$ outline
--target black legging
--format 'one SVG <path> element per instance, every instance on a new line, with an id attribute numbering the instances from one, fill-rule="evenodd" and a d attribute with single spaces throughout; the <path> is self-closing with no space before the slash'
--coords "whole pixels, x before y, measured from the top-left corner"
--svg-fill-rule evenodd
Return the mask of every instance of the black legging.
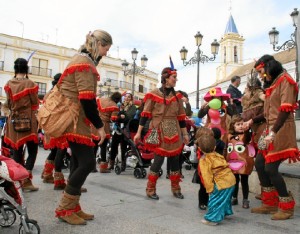
<path id="1" fill-rule="evenodd" d="M 79 195 L 81 194 L 80 190 L 90 172 L 95 168 L 96 164 L 95 158 L 94 156 L 93 147 L 82 144 L 71 142 L 69 142 L 69 145 L 72 152 L 70 174 L 69 173 L 68 183 L 65 189 L 66 193 L 70 194 L 71 195 Z"/>
<path id="2" fill-rule="evenodd" d="M 155 155 L 154 157 L 154 161 L 150 168 L 151 171 L 157 173 L 159 173 L 159 171 L 161 168 L 163 164 L 164 160 L 165 157 L 163 156 Z M 180 167 L 179 166 L 179 155 L 175 156 L 173 156 L 168 158 L 170 165 L 170 170 L 173 171 L 179 171 Z"/>
<path id="3" fill-rule="evenodd" d="M 185 159 L 182 153 L 179 155 L 179 169 L 181 173 L 183 162 L 184 164 Z M 167 160 L 166 171 L 167 169 L 167 174 L 170 174 L 170 163 L 171 157 L 168 157 Z"/>
<path id="4" fill-rule="evenodd" d="M 100 150 L 101 162 L 106 162 L 107 160 L 106 156 L 107 154 L 107 146 L 109 139 L 105 138 L 105 139 L 101 145 L 100 146 Z M 98 143 L 100 142 L 98 141 L 94 141 L 95 145 L 94 149 L 94 153 L 95 157 L 97 156 L 97 152 L 99 147 Z"/>
<path id="5" fill-rule="evenodd" d="M 114 133 L 113 137 L 112 135 L 111 150 L 111 154 L 110 158 L 113 162 L 114 161 L 118 153 L 118 147 L 121 142 L 121 152 L 122 160 L 126 159 L 125 158 L 125 154 L 127 150 L 127 145 L 128 145 L 124 138 L 124 136 L 123 134 L 119 135 L 116 133 Z"/>
<path id="6" fill-rule="evenodd" d="M 235 174 L 236 182 L 234 191 L 232 197 L 237 198 L 239 189 L 239 182 L 241 181 L 243 197 L 243 199 L 247 199 L 248 201 L 249 190 L 249 186 L 248 181 L 249 175 L 245 175 Z"/>
<path id="7" fill-rule="evenodd" d="M 33 168 L 36 160 L 38 149 L 38 143 L 36 143 L 33 141 L 28 141 L 26 143 L 28 154 L 28 156 L 25 163 L 24 155 L 25 155 L 24 149 L 24 145 L 21 145 L 17 150 L 13 150 L 13 159 L 18 163 L 24 166 L 28 171 L 32 171 Z"/>
<path id="8" fill-rule="evenodd" d="M 62 171 L 63 163 L 63 159 L 67 151 L 67 149 L 64 149 L 52 148 L 47 158 L 47 160 L 55 161 L 54 162 L 55 168 L 55 172 L 60 172 Z"/>
<path id="9" fill-rule="evenodd" d="M 281 197 L 285 197 L 289 196 L 286 186 L 286 184 L 282 176 L 279 172 L 279 167 L 282 161 L 277 161 L 270 163 L 266 164 L 265 161 L 264 156 L 261 154 L 257 154 L 255 162 L 255 167 L 257 171 L 261 186 L 265 187 L 269 187 L 274 186 L 278 192 L 279 196 Z"/>
<path id="10" fill-rule="evenodd" d="M 57 149 L 56 156 L 54 161 L 55 165 L 55 172 L 61 172 L 62 170 L 63 164 L 64 164 L 63 160 L 66 155 L 67 151 L 67 149 L 65 148 L 63 149 Z"/>

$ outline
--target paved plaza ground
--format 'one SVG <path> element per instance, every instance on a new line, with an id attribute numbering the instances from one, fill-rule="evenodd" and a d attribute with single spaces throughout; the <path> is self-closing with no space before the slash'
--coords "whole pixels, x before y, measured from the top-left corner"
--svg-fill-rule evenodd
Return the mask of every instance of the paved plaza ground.
<path id="1" fill-rule="evenodd" d="M 224 234 L 229 233 L 249 234 L 257 233 L 270 234 L 289 233 L 293 234 L 300 233 L 300 209 L 297 205 L 294 218 L 286 221 L 274 221 L 270 220 L 270 215 L 263 215 L 251 214 L 249 209 L 244 209 L 239 205 L 234 207 L 234 215 L 224 220 L 219 226 L 207 226 L 201 223 L 205 211 L 199 210 L 197 200 L 199 185 L 191 183 L 192 178 L 194 171 L 183 170 L 184 178 L 181 184 L 183 193 L 185 197 L 183 200 L 177 199 L 172 196 L 170 189 L 170 181 L 165 178 L 165 173 L 158 181 L 157 192 L 160 197 L 159 201 L 155 201 L 148 199 L 145 195 L 146 179 L 136 179 L 133 175 L 133 170 L 128 170 L 120 175 L 114 173 L 106 174 L 94 173 L 90 174 L 84 186 L 88 189 L 87 193 L 82 194 L 81 199 L 81 206 L 87 212 L 95 214 L 95 220 L 89 222 L 83 226 L 72 226 L 58 220 L 54 215 L 54 211 L 61 196 L 61 191 L 54 191 L 52 184 L 44 184 L 40 177 L 44 162 L 49 152 L 39 148 L 39 153 L 34 172 L 34 184 L 40 187 L 38 192 L 25 193 L 25 197 L 27 204 L 29 217 L 38 221 L 42 234 L 69 234 L 96 233 L 103 234 L 108 233 L 137 234 L 141 233 L 158 234 L 180 234 L 184 233 L 188 234 L 199 233 L 220 233 Z M 4 229 L 0 227 L 0 234 L 13 234 L 18 233 L 19 220 L 12 227 Z M 260 202 L 254 198 L 254 194 L 250 194 L 250 207 L 258 206 Z M 64 170 L 66 177 L 69 171 Z"/>

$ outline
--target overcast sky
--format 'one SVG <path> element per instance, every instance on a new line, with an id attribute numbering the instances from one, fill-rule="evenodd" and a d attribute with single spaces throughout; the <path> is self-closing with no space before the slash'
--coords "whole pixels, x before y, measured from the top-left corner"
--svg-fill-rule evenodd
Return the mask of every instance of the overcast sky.
<path id="1" fill-rule="evenodd" d="M 274 53 L 269 42 L 268 33 L 274 25 L 280 31 L 279 40 L 281 44 L 289 38 L 294 29 L 290 15 L 294 8 L 300 8 L 299 0 L 181 0 L 86 0 L 82 1 L 70 0 L 53 0 L 49 1 L 35 0 L 6 0 L 1 3 L 0 32 L 26 38 L 50 43 L 77 49 L 84 41 L 87 33 L 96 29 L 102 29 L 107 31 L 112 35 L 114 43 L 109 53 L 113 57 L 117 57 L 132 62 L 131 51 L 134 47 L 139 51 L 138 60 L 139 65 L 141 56 L 145 54 L 148 58 L 148 69 L 160 73 L 163 67 L 169 66 L 168 56 L 171 55 L 175 66 L 178 70 L 178 82 L 176 88 L 189 92 L 196 91 L 196 75 L 197 69 L 196 65 L 184 67 L 180 58 L 180 50 L 184 45 L 188 50 L 188 59 L 195 54 L 196 48 L 194 36 L 198 30 L 204 37 L 200 48 L 206 55 L 210 55 L 210 45 L 214 38 L 220 40 L 224 33 L 230 13 L 229 9 L 231 4 L 231 13 L 235 21 L 238 31 L 246 39 L 244 45 L 244 60 L 245 64 L 266 53 Z M 219 56 L 215 62 L 200 65 L 200 88 L 203 88 L 215 82 L 216 68 L 219 64 Z"/>

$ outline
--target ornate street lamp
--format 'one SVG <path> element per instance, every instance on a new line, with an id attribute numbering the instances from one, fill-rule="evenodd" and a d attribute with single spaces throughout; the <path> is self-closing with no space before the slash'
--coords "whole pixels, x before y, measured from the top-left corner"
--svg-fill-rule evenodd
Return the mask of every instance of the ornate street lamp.
<path id="1" fill-rule="evenodd" d="M 211 52 L 213 56 L 212 57 L 208 57 L 208 56 L 203 54 L 203 51 L 199 50 L 202 43 L 203 36 L 199 31 L 195 36 L 197 50 L 192 58 L 188 61 L 186 61 L 187 57 L 188 50 L 183 46 L 181 50 L 180 49 L 181 60 L 183 60 L 183 65 L 185 66 L 195 64 L 197 64 L 197 82 L 196 101 L 196 108 L 199 109 L 199 82 L 200 66 L 200 62 L 204 64 L 205 62 L 214 61 L 218 53 L 220 44 L 218 43 L 216 39 L 211 43 Z"/>
<path id="2" fill-rule="evenodd" d="M 291 39 L 290 39 L 286 41 L 280 46 L 275 46 L 278 44 L 279 38 L 279 30 L 278 32 L 274 26 L 271 31 L 269 31 L 270 44 L 274 45 L 273 46 L 273 50 L 277 52 L 281 50 L 289 50 L 295 47 L 296 49 L 296 54 L 295 67 L 296 65 L 295 71 L 296 77 L 296 81 L 299 85 L 299 60 L 298 56 L 299 52 L 299 49 L 297 45 L 297 21 L 299 12 L 296 7 L 294 10 L 290 15 L 292 17 L 293 25 L 295 29 L 293 33 L 291 35 Z M 300 110 L 298 109 L 296 113 L 296 118 L 300 118 Z"/>
<path id="3" fill-rule="evenodd" d="M 144 55 L 142 56 L 141 61 L 141 67 L 137 67 L 136 65 L 136 61 L 138 53 L 138 52 L 135 47 L 131 52 L 132 56 L 133 63 L 131 68 L 129 70 L 128 68 L 129 64 L 125 59 L 124 62 L 122 64 L 124 75 L 126 76 L 130 74 L 132 74 L 133 79 L 132 80 L 132 94 L 134 97 L 135 79 L 135 75 L 140 74 L 144 72 L 145 68 L 147 65 L 148 58 Z"/>

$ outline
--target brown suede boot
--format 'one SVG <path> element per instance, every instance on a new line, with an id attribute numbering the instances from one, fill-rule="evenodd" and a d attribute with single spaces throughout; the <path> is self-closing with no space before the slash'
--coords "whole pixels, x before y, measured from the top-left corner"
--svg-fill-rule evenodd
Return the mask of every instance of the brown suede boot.
<path id="1" fill-rule="evenodd" d="M 25 191 L 38 191 L 39 189 L 39 188 L 34 186 L 32 183 L 32 175 L 31 171 L 27 171 L 29 172 L 29 178 L 26 179 L 22 181 L 22 190 Z"/>
<path id="2" fill-rule="evenodd" d="M 183 199 L 184 197 L 181 192 L 181 188 L 179 184 L 180 181 L 181 183 L 181 175 L 179 171 L 172 172 L 171 170 L 170 174 L 169 179 L 170 177 L 171 185 L 171 190 L 173 194 L 176 198 Z"/>
<path id="3" fill-rule="evenodd" d="M 159 174 L 152 171 L 150 171 L 148 177 L 148 181 L 146 191 L 147 196 L 152 199 L 157 200 L 159 200 L 159 196 L 156 193 L 156 184 L 159 177 Z"/>
<path id="4" fill-rule="evenodd" d="M 108 168 L 108 163 L 105 162 L 101 162 L 99 166 L 100 169 L 100 173 L 110 173 L 111 172 Z"/>
<path id="5" fill-rule="evenodd" d="M 278 205 L 279 199 L 277 189 L 276 191 L 275 187 L 262 187 L 262 206 L 253 208 L 251 209 L 251 213 L 266 214 L 270 214 L 275 213 L 278 209 Z"/>
<path id="6" fill-rule="evenodd" d="M 75 208 L 76 214 L 76 215 L 85 220 L 92 220 L 94 219 L 94 215 L 92 214 L 85 213 L 84 210 L 83 212 L 79 203 L 80 197 L 78 196 L 77 204 Z"/>
<path id="7" fill-rule="evenodd" d="M 291 193 L 289 193 L 289 197 L 279 197 L 279 199 L 278 212 L 272 215 L 271 219 L 274 220 L 284 220 L 288 219 L 293 218 L 294 212 L 295 202 L 293 197 Z"/>
<path id="8" fill-rule="evenodd" d="M 53 173 L 54 167 L 54 161 L 50 160 L 46 160 L 43 171 L 41 177 L 42 178 L 44 183 L 54 183 Z"/>
<path id="9" fill-rule="evenodd" d="M 63 189 L 67 186 L 66 185 L 63 173 L 61 172 L 55 172 L 54 175 L 54 190 L 65 190 Z"/>
<path id="10" fill-rule="evenodd" d="M 79 200 L 79 196 L 72 195 L 65 193 L 64 191 L 63 196 L 58 207 L 55 211 L 57 217 L 62 220 L 70 224 L 75 225 L 85 225 L 86 223 L 86 221 L 78 216 L 76 213 L 78 210 L 78 209 L 77 205 Z"/>

